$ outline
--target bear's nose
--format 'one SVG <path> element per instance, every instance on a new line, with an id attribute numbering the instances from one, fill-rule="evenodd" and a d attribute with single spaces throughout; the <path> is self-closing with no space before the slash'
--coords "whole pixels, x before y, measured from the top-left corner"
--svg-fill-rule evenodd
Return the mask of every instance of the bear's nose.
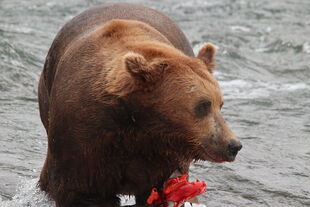
<path id="1" fill-rule="evenodd" d="M 239 150 L 240 151 L 242 147 L 242 145 L 240 141 L 233 141 L 229 143 L 228 146 L 228 151 L 231 156 L 236 156 Z"/>

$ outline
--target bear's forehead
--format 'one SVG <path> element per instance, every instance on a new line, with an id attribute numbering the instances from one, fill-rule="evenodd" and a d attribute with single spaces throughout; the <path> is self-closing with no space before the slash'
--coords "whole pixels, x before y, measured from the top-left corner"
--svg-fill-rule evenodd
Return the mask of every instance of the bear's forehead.
<path id="1" fill-rule="evenodd" d="M 215 87 L 219 87 L 218 83 L 214 77 L 208 70 L 205 64 L 195 58 L 194 58 L 189 61 L 180 61 L 179 66 L 184 69 L 181 73 L 184 72 L 184 77 L 189 79 L 191 81 L 198 82 L 202 82 L 209 85 L 210 84 L 214 86 Z"/>
<path id="2" fill-rule="evenodd" d="M 206 66 L 199 63 L 188 62 L 182 63 L 181 61 L 177 63 L 173 69 L 173 73 L 166 80 L 164 84 L 164 90 L 169 91 L 170 94 L 170 89 L 173 89 L 175 97 L 181 95 L 179 94 L 187 95 L 182 98 L 186 98 L 188 94 L 192 98 L 203 99 L 203 98 L 207 99 L 212 100 L 220 104 L 222 101 L 222 96 L 219 84 L 211 73 L 207 70 Z M 177 91 L 174 90 L 177 88 Z"/>
<path id="3" fill-rule="evenodd" d="M 205 65 L 201 65 L 200 63 L 196 64 L 192 64 L 188 66 L 192 72 L 193 76 L 189 82 L 187 88 L 188 92 L 195 94 L 195 95 L 203 98 L 204 97 L 211 99 L 219 103 L 223 102 L 223 99 L 220 87 L 214 76 L 207 69 Z"/>

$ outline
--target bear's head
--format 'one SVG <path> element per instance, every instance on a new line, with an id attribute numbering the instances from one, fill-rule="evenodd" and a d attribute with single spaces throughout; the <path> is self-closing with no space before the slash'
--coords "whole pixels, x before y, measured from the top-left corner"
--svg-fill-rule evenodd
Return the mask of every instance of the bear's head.
<path id="1" fill-rule="evenodd" d="M 134 108 L 131 116 L 134 121 L 149 134 L 164 137 L 167 145 L 175 143 L 180 140 L 192 150 L 193 159 L 200 160 L 207 160 L 215 162 L 233 161 L 238 152 L 243 147 L 226 123 L 221 113 L 221 109 L 224 103 L 220 87 L 213 75 L 215 64 L 214 58 L 216 49 L 212 44 L 207 44 L 201 48 L 197 57 L 190 57 L 186 56 L 180 52 L 173 52 L 169 51 L 164 48 L 154 49 L 144 49 L 140 51 L 129 52 L 123 56 L 123 64 L 126 74 L 119 74 L 122 80 L 117 82 L 112 89 L 120 91 L 120 96 L 127 97 L 128 107 Z M 181 148 L 179 153 L 183 153 Z"/>

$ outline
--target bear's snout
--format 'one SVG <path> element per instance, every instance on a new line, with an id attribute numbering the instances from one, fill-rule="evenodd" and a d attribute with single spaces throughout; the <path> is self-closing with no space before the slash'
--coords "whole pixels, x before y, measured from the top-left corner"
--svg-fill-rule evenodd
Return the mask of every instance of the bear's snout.
<path id="1" fill-rule="evenodd" d="M 231 141 L 228 145 L 228 150 L 227 148 L 229 156 L 234 157 L 235 157 L 240 150 L 241 150 L 242 146 L 241 142 L 239 141 Z"/>

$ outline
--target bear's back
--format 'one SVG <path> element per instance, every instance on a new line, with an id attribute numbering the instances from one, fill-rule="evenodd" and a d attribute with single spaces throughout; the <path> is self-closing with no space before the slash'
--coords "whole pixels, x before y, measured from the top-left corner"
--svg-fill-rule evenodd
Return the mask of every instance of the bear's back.
<path id="1" fill-rule="evenodd" d="M 194 56 L 193 50 L 184 34 L 180 29 L 170 18 L 155 10 L 142 6 L 126 3 L 112 3 L 108 4 L 105 4 L 101 6 L 89 9 L 75 17 L 64 25 L 55 38 L 47 56 L 43 71 L 45 84 L 49 97 L 51 90 L 57 65 L 68 45 L 80 36 L 113 19 L 124 19 L 141 21 L 153 27 L 166 37 L 171 43 L 175 47 L 184 53 L 189 56 Z"/>

